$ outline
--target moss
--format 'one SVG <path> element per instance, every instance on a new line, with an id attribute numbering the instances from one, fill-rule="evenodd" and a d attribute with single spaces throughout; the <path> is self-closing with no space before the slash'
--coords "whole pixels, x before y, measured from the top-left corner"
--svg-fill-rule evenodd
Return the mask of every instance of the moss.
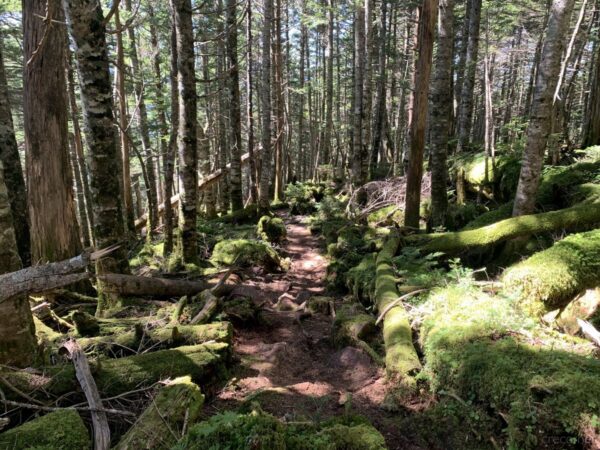
<path id="1" fill-rule="evenodd" d="M 286 226 L 281 218 L 266 215 L 261 217 L 257 225 L 256 232 L 257 234 L 262 240 L 267 242 L 278 243 L 284 240 L 286 236 Z"/>
<path id="2" fill-rule="evenodd" d="M 307 309 L 313 313 L 317 313 L 325 315 L 329 315 L 333 306 L 334 300 L 332 297 L 318 296 L 311 296 L 307 303 Z"/>
<path id="3" fill-rule="evenodd" d="M 497 208 L 490 210 L 482 214 L 478 217 L 471 220 L 464 226 L 463 230 L 472 230 L 484 227 L 509 218 L 512 216 L 513 202 L 504 203 Z"/>
<path id="4" fill-rule="evenodd" d="M 421 366 L 418 356 L 413 345 L 411 327 L 404 306 L 400 304 L 388 309 L 384 318 L 383 327 L 384 342 L 386 353 L 386 369 L 388 373 L 406 376 L 420 370 Z M 392 259 L 398 248 L 400 241 L 398 237 L 390 237 L 377 257 L 376 266 L 376 283 L 375 296 L 377 310 L 381 313 L 400 296 L 396 284 L 396 279 L 392 263 Z"/>
<path id="5" fill-rule="evenodd" d="M 537 204 L 545 209 L 553 209 L 562 208 L 572 203 L 572 198 L 573 193 L 581 184 L 590 183 L 599 183 L 600 164 L 600 160 L 593 162 L 582 162 L 566 166 L 553 166 L 545 168 L 541 181 L 537 196 Z"/>
<path id="6" fill-rule="evenodd" d="M 581 204 L 573 207 L 557 211 L 511 218 L 478 229 L 455 232 L 408 236 L 406 240 L 409 245 L 419 246 L 423 252 L 433 252 L 460 253 L 472 248 L 479 248 L 500 243 L 521 236 L 539 234 L 561 230 L 586 229 L 600 221 L 600 207 L 595 203 L 592 208 L 589 204 Z"/>
<path id="7" fill-rule="evenodd" d="M 589 232 L 571 235 L 553 245 L 551 248 L 535 254 L 529 258 L 507 269 L 503 275 L 502 279 L 508 292 L 520 291 L 521 297 L 531 310 L 538 313 L 550 308 L 562 307 L 577 294 L 590 287 L 594 287 L 600 283 L 600 229 Z"/>
<path id="8" fill-rule="evenodd" d="M 78 335 L 88 337 L 97 335 L 100 331 L 100 326 L 97 319 L 93 316 L 85 312 L 81 311 L 75 311 L 71 314 L 71 318 L 75 326 Z"/>
<path id="9" fill-rule="evenodd" d="M 243 297 L 239 297 L 226 301 L 222 309 L 222 315 L 237 326 L 244 327 L 255 326 L 263 321 L 262 320 L 261 309 L 249 298 Z"/>
<path id="10" fill-rule="evenodd" d="M 402 225 L 404 221 L 404 214 L 401 208 L 396 205 L 390 205 L 379 209 L 371 213 L 367 217 L 367 223 L 371 226 L 387 226 Z"/>
<path id="11" fill-rule="evenodd" d="M 190 377 L 181 377 L 168 382 L 162 389 L 115 448 L 117 450 L 122 450 L 138 448 L 171 449 L 177 442 L 177 438 L 188 423 L 194 423 L 198 417 L 204 402 L 204 397 L 196 384 L 192 383 Z"/>
<path id="12" fill-rule="evenodd" d="M 421 309 L 426 312 L 420 334 L 426 358 L 425 372 L 428 376 L 433 390 L 443 396 L 459 399 L 466 405 L 472 405 L 474 409 L 487 410 L 503 424 L 508 448 L 540 448 L 551 439 L 556 438 L 568 449 L 569 438 L 577 437 L 584 423 L 589 425 L 589 418 L 600 416 L 600 361 L 578 354 L 562 351 L 538 323 L 520 312 L 515 301 L 505 297 L 495 297 L 485 294 L 466 284 L 455 285 L 434 292 Z"/>
<path id="13" fill-rule="evenodd" d="M 371 304 L 374 300 L 375 286 L 375 274 L 377 253 L 370 253 L 363 257 L 359 264 L 348 271 L 346 275 L 346 285 L 357 301 L 365 301 Z"/>
<path id="14" fill-rule="evenodd" d="M 0 435 L 0 447 L 13 450 L 29 449 L 42 450 L 86 450 L 92 447 L 87 429 L 78 413 L 73 410 L 62 410 L 60 411 L 52 412 L 5 432 Z"/>
<path id="15" fill-rule="evenodd" d="M 309 214 L 316 211 L 316 204 L 324 198 L 327 190 L 327 185 L 324 183 L 316 183 L 308 181 L 301 183 L 291 183 L 286 186 L 285 193 L 285 197 L 290 207 L 290 212 L 293 214 Z"/>
<path id="16" fill-rule="evenodd" d="M 286 425 L 269 414 L 255 411 L 249 414 L 238 414 L 231 412 L 226 412 L 212 417 L 208 420 L 192 427 L 187 435 L 173 450 L 192 450 L 196 449 L 211 450 L 330 450 L 382 450 L 386 448 L 384 439 L 379 432 L 366 423 L 348 424 L 337 423 L 316 425 L 308 423 L 304 425 Z"/>
<path id="17" fill-rule="evenodd" d="M 466 224 L 471 222 L 486 212 L 485 206 L 473 202 L 469 202 L 462 205 L 452 204 L 448 205 L 448 208 L 445 225 L 448 230 L 457 230 L 465 226 Z"/>
<path id="18" fill-rule="evenodd" d="M 266 243 L 260 241 L 244 239 L 237 239 L 233 240 L 225 240 L 218 243 L 215 247 L 210 260 L 216 264 L 228 266 L 236 265 L 241 266 L 248 266 L 259 265 L 271 270 L 276 270 L 281 268 L 281 261 L 275 249 Z"/>
<path id="19" fill-rule="evenodd" d="M 355 345 L 358 340 L 362 340 L 367 342 L 372 340 L 377 334 L 378 330 L 375 324 L 375 318 L 371 315 L 367 314 L 361 306 L 357 304 L 345 304 L 336 312 L 336 316 L 333 325 L 333 338 L 334 344 L 338 347 L 342 347 L 348 345 Z"/>

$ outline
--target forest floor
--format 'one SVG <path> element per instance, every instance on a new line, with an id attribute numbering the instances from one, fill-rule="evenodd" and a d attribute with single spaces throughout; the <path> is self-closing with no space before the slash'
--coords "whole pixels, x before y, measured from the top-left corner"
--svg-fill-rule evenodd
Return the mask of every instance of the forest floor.
<path id="1" fill-rule="evenodd" d="M 262 310 L 262 322 L 257 326 L 235 330 L 234 351 L 239 360 L 231 380 L 205 407 L 204 414 L 208 416 L 249 404 L 254 400 L 259 401 L 262 409 L 288 422 L 307 420 L 320 421 L 346 413 L 364 416 L 383 434 L 390 449 L 419 449 L 402 432 L 398 424 L 398 412 L 388 412 L 382 408 L 391 385 L 386 380 L 384 370 L 376 365 L 366 353 L 354 347 L 336 348 L 332 341 L 333 315 L 307 314 L 297 311 L 281 311 L 276 304 L 281 297 L 299 306 L 313 295 L 325 295 L 325 278 L 328 261 L 321 255 L 318 237 L 312 235 L 303 216 L 285 217 L 287 237 L 281 248 L 282 255 L 290 258 L 292 264 L 288 272 L 277 274 L 254 272 L 244 284 L 245 294 L 253 290 L 252 297 Z M 420 398 L 400 406 L 408 413 L 422 409 L 425 405 Z M 342 303 L 342 298 L 333 298 L 336 305 Z"/>

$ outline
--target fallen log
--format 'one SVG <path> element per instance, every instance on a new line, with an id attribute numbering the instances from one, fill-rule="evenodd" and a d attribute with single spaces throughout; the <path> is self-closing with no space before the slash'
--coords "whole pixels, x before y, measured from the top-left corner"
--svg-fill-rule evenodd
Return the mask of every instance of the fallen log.
<path id="1" fill-rule="evenodd" d="M 203 281 L 178 280 L 154 277 L 146 277 L 130 275 L 116 274 L 104 274 L 97 277 L 103 284 L 105 291 L 123 296 L 150 296 L 154 298 L 159 297 L 179 297 L 187 295 L 195 295 L 207 289 L 210 289 L 216 285 Z M 233 288 L 234 284 L 223 284 L 216 290 L 215 295 L 220 296 L 228 294 Z"/>
<path id="2" fill-rule="evenodd" d="M 227 343 L 206 343 L 198 345 L 180 347 L 115 359 L 102 359 L 97 365 L 94 376 L 99 391 L 103 398 L 120 395 L 132 391 L 149 387 L 161 380 L 189 375 L 194 382 L 202 386 L 205 391 L 211 392 L 224 377 L 231 350 Z M 46 368 L 41 373 L 5 368 L 0 368 L 0 387 L 8 398 L 20 398 L 16 390 L 25 393 L 31 398 L 42 399 L 58 397 L 76 391 L 78 385 L 73 367 L 69 365 L 59 365 Z"/>
<path id="3" fill-rule="evenodd" d="M 145 330 L 141 327 L 137 327 L 133 330 L 112 335 L 78 339 L 78 341 L 84 350 L 104 354 L 110 354 L 120 349 L 137 349 L 143 339 L 147 347 L 163 349 L 184 345 L 196 345 L 212 341 L 231 344 L 233 335 L 233 328 L 229 322 L 217 322 L 203 325 L 180 325 L 163 328 L 156 328 Z"/>
<path id="4" fill-rule="evenodd" d="M 151 403 L 117 445 L 114 450 L 122 450 L 148 448 L 170 450 L 185 433 L 188 424 L 193 424 L 198 417 L 204 402 L 204 396 L 197 385 L 193 383 L 189 377 L 181 377 L 170 382 L 161 389 L 156 397 L 152 399 Z"/>
<path id="5" fill-rule="evenodd" d="M 15 450 L 22 450 L 36 448 L 70 450 L 90 449 L 91 445 L 87 428 L 78 413 L 74 410 L 62 410 L 47 414 L 0 434 L 0 448 Z"/>
<path id="6" fill-rule="evenodd" d="M 398 303 L 394 306 L 388 309 L 391 304 L 397 301 L 400 295 L 396 285 L 396 276 L 393 269 L 392 260 L 397 251 L 400 244 L 400 238 L 396 236 L 390 236 L 384 244 L 382 249 L 378 255 L 376 263 L 375 302 L 377 310 L 381 313 L 386 311 L 383 321 L 384 344 L 386 352 L 385 362 L 388 374 L 394 374 L 406 377 L 411 376 L 421 370 L 421 364 L 413 343 L 412 332 L 407 313 L 402 303 Z"/>
<path id="7" fill-rule="evenodd" d="M 190 325 L 198 324 L 202 324 L 208 322 L 212 316 L 217 310 L 219 305 L 219 301 L 218 297 L 213 294 L 212 290 L 204 290 L 199 296 L 199 300 L 204 301 L 204 305 L 197 315 L 193 317 L 190 321 Z"/>
<path id="8" fill-rule="evenodd" d="M 406 245 L 418 247 L 425 253 L 442 252 L 448 254 L 457 254 L 472 249 L 495 245 L 518 237 L 565 230 L 569 231 L 587 229 L 600 222 L 600 203 L 585 203 L 561 210 L 538 214 L 510 218 L 481 228 L 455 232 L 411 235 L 405 238 Z"/>
<path id="9" fill-rule="evenodd" d="M 92 375 L 88 361 L 83 351 L 76 340 L 68 340 L 61 348 L 68 356 L 72 360 L 77 379 L 84 393 L 91 411 L 94 441 L 94 450 L 108 450 L 110 447 L 110 438 L 111 434 L 106 413 L 102 411 L 103 407 L 101 398 L 94 379 Z"/>
<path id="10" fill-rule="evenodd" d="M 91 274 L 86 272 L 80 273 L 74 273 L 85 269 L 92 263 L 106 256 L 120 247 L 116 245 L 104 249 L 93 252 L 88 251 L 70 259 L 26 268 L 13 272 L 0 275 L 0 302 L 20 294 L 33 293 L 39 293 L 51 290 L 71 284 L 85 279 L 90 278 Z"/>

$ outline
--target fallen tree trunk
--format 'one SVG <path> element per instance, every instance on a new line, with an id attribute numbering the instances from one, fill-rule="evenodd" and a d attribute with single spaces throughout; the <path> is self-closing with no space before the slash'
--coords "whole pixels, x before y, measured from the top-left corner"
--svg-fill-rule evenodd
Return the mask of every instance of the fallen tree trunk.
<path id="1" fill-rule="evenodd" d="M 411 328 L 404 305 L 400 303 L 387 310 L 383 320 L 383 331 L 386 354 L 385 360 L 387 373 L 391 374 L 400 375 L 405 377 L 410 376 L 421 370 L 421 364 L 413 344 Z M 390 236 L 385 243 L 377 258 L 376 264 L 375 299 L 376 308 L 380 312 L 386 310 L 390 304 L 396 301 L 400 296 L 396 283 L 396 276 L 393 269 L 392 260 L 397 251 L 400 244 L 400 237 Z"/>
<path id="2" fill-rule="evenodd" d="M 230 356 L 230 346 L 225 343 L 206 343 L 193 346 L 186 346 L 115 359 L 102 359 L 93 371 L 98 389 L 103 398 L 114 396 L 148 387 L 163 379 L 190 375 L 192 380 L 210 392 L 223 379 Z M 23 392 L 31 398 L 46 399 L 48 394 L 53 398 L 76 391 L 78 385 L 73 367 L 69 365 L 47 367 L 42 373 L 32 373 L 32 371 L 12 370 L 5 368 L 0 369 L 0 387 L 9 399 L 22 397 Z"/>
<path id="3" fill-rule="evenodd" d="M 229 322 L 216 322 L 202 325 L 180 325 L 169 327 L 144 330 L 140 327 L 130 331 L 117 333 L 113 335 L 84 338 L 78 340 L 82 348 L 87 351 L 92 350 L 98 353 L 108 354 L 119 349 L 137 349 L 143 338 L 148 347 L 164 349 L 184 345 L 196 345 L 212 341 L 232 344 L 233 328 Z"/>
<path id="4" fill-rule="evenodd" d="M 182 377 L 172 381 L 162 388 L 156 397 L 152 399 L 151 403 L 117 445 L 114 450 L 122 450 L 147 448 L 158 449 L 171 449 L 185 432 L 186 426 L 195 422 L 198 417 L 204 402 L 204 398 L 198 386 L 191 381 L 190 377 Z"/>
<path id="5" fill-rule="evenodd" d="M 74 410 L 62 410 L 47 414 L 0 434 L 0 448 L 15 450 L 22 450 L 34 448 L 73 450 L 90 449 L 91 445 L 87 428 L 78 413 Z"/>
<path id="6" fill-rule="evenodd" d="M 0 275 L 0 302 L 20 294 L 44 292 L 68 285 L 91 277 L 91 273 L 74 273 L 86 269 L 89 264 L 102 258 L 117 249 L 120 246 L 113 246 L 108 248 L 94 252 L 85 252 L 73 258 L 67 260 L 30 267 L 13 272 Z"/>
<path id="7" fill-rule="evenodd" d="M 481 228 L 456 232 L 411 235 L 406 238 L 406 245 L 419 247 L 421 251 L 425 253 L 442 252 L 448 254 L 457 254 L 472 249 L 495 245 L 519 237 L 563 230 L 571 231 L 575 230 L 588 229 L 596 224 L 600 223 L 600 204 L 596 203 L 591 204 L 587 203 L 561 210 L 532 215 L 521 216 L 508 219 Z"/>
<path id="8" fill-rule="evenodd" d="M 118 274 L 104 274 L 97 277 L 103 284 L 105 291 L 124 296 L 150 296 L 154 298 L 159 297 L 178 297 L 186 295 L 195 295 L 207 289 L 214 287 L 216 285 L 203 281 L 195 281 L 171 279 Z M 228 294 L 233 288 L 234 284 L 222 284 L 214 294 L 218 296 Z"/>
<path id="9" fill-rule="evenodd" d="M 503 274 L 504 289 L 510 293 L 519 292 L 525 307 L 535 314 L 540 314 L 546 311 L 565 307 L 576 295 L 585 290 L 600 285 L 600 228 L 589 232 L 570 235 L 547 249 L 537 253 L 521 262 L 509 267 Z"/>

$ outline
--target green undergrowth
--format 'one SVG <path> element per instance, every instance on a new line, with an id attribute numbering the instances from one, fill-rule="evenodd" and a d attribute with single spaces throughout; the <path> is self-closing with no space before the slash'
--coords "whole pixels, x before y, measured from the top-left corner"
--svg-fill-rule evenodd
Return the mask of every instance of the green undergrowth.
<path id="1" fill-rule="evenodd" d="M 240 414 L 230 411 L 216 415 L 205 421 L 191 427 L 187 435 L 175 446 L 174 450 L 278 450 L 382 450 L 386 448 L 383 436 L 366 421 L 355 418 L 342 418 L 319 424 L 308 422 L 296 424 L 287 424 L 264 412 L 255 410 L 248 414 Z"/>
<path id="2" fill-rule="evenodd" d="M 259 238 L 267 242 L 278 243 L 284 240 L 286 236 L 286 230 L 285 225 L 282 219 L 277 217 L 273 217 L 266 215 L 261 217 L 257 224 L 256 233 Z"/>
<path id="3" fill-rule="evenodd" d="M 330 186 L 326 183 L 317 183 L 308 181 L 300 183 L 291 183 L 286 186 L 285 193 L 285 198 L 289 205 L 291 214 L 310 214 L 316 211 L 317 207 L 317 203 L 321 202 L 326 195 L 332 195 L 333 192 Z"/>
<path id="4" fill-rule="evenodd" d="M 404 221 L 404 215 L 403 210 L 396 205 L 390 205 L 379 209 L 371 213 L 367 217 L 367 224 L 374 227 L 379 226 L 387 226 L 402 225 Z"/>
<path id="5" fill-rule="evenodd" d="M 576 443 L 584 434 L 597 436 L 600 411 L 600 361 L 590 356 L 588 345 L 575 339 L 567 339 L 557 333 L 542 327 L 539 322 L 521 310 L 518 299 L 484 293 L 466 279 L 432 291 L 428 297 L 419 301 L 414 307 L 413 313 L 421 323 L 419 341 L 424 351 L 426 364 L 420 377 L 428 380 L 433 391 L 440 397 L 454 399 L 480 417 L 483 425 L 480 429 L 477 419 L 472 425 L 475 432 L 490 429 L 490 419 L 503 431 L 496 439 L 505 439 L 509 449 L 543 448 L 555 438 L 565 447 L 547 445 L 547 448 L 577 448 L 568 442 Z"/>
<path id="6" fill-rule="evenodd" d="M 284 268 L 284 262 L 279 256 L 276 250 L 267 243 L 261 241 L 248 239 L 231 239 L 218 242 L 214 247 L 210 261 L 219 266 L 234 266 L 247 267 L 256 265 L 261 266 L 270 271 L 276 271 Z"/>

